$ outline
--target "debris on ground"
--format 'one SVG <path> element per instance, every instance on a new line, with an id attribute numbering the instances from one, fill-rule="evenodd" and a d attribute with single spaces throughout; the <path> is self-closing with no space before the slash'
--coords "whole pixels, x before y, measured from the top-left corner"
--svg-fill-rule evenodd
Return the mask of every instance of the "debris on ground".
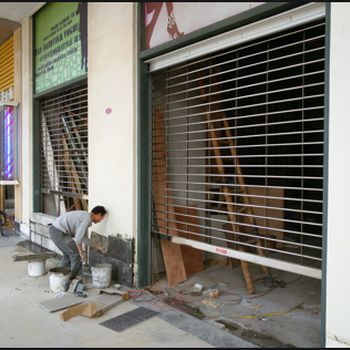
<path id="1" fill-rule="evenodd" d="M 250 300 L 246 299 L 242 299 L 240 303 L 241 306 L 252 308 L 259 308 L 263 305 L 257 303 L 257 302 Z"/>
<path id="2" fill-rule="evenodd" d="M 217 307 L 221 305 L 221 304 L 214 301 L 210 301 L 206 299 L 203 299 L 202 302 L 203 303 L 214 308 L 219 308 Z"/>
<path id="3" fill-rule="evenodd" d="M 76 291 L 80 291 L 81 292 L 86 290 L 86 286 L 84 284 L 80 283 L 79 283 L 76 288 Z"/>
<path id="4" fill-rule="evenodd" d="M 108 289 L 104 289 L 96 290 L 96 294 L 99 295 L 105 293 L 111 295 L 118 295 L 122 297 L 124 302 L 125 301 L 128 300 L 130 297 L 128 292 L 124 291 L 117 290 L 113 288 L 106 288 Z"/>
<path id="5" fill-rule="evenodd" d="M 225 287 L 226 289 L 227 285 L 228 284 L 221 282 L 219 282 L 217 285 L 220 287 Z"/>
<path id="6" fill-rule="evenodd" d="M 210 288 L 208 289 L 203 292 L 203 296 L 206 297 L 214 297 L 219 295 L 219 290 L 215 288 Z"/>
<path id="7" fill-rule="evenodd" d="M 82 291 L 76 291 L 72 294 L 77 297 L 86 298 L 87 296 L 87 294 Z"/>
<path id="8" fill-rule="evenodd" d="M 202 293 L 203 287 L 204 289 L 203 285 L 202 285 L 198 283 L 197 283 L 188 291 L 184 291 L 183 294 L 187 294 L 193 296 L 200 296 Z"/>

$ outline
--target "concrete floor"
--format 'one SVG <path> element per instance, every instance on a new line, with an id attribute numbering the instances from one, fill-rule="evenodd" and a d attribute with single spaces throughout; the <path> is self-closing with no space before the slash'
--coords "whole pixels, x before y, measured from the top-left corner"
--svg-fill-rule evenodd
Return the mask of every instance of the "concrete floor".
<path id="1" fill-rule="evenodd" d="M 78 316 L 66 322 L 60 320 L 59 315 L 61 311 L 49 313 L 37 305 L 39 301 L 53 298 L 55 294 L 50 289 L 49 277 L 47 272 L 43 277 L 28 277 L 27 262 L 13 262 L 12 256 L 33 253 L 16 244 L 24 240 L 5 228 L 4 232 L 5 236 L 0 238 L 0 346 L 15 347 L 61 346 L 66 347 L 228 347 L 270 347 L 274 348 L 293 347 L 320 347 L 321 323 L 321 281 L 270 268 L 273 278 L 286 282 L 285 288 L 277 287 L 270 289 L 266 288 L 261 279 L 255 283 L 256 294 L 248 294 L 240 266 L 233 270 L 227 265 L 206 266 L 203 272 L 188 277 L 187 281 L 174 287 L 168 287 L 166 275 L 159 275 L 152 288 L 158 298 L 163 299 L 171 306 L 154 299 L 144 292 L 136 299 L 128 300 L 95 319 Z M 98 324 L 103 321 L 137 308 L 139 306 L 149 308 L 161 314 L 119 333 Z M 195 296 L 187 294 L 196 283 L 203 285 L 204 290 L 215 286 L 221 293 L 215 298 L 209 298 L 219 307 L 215 308 L 202 303 L 202 294 Z M 49 259 L 46 263 L 46 270 L 58 266 L 58 259 Z M 250 265 L 251 272 L 254 277 L 261 274 L 261 266 Z M 94 295 L 91 280 L 88 276 L 88 292 Z M 129 291 L 134 296 L 142 291 Z M 305 303 L 292 311 L 288 311 L 301 303 Z M 280 312 L 284 314 L 273 315 Z"/>
<path id="2" fill-rule="evenodd" d="M 255 282 L 256 293 L 248 294 L 245 284 L 242 271 L 240 266 L 232 270 L 228 265 L 224 266 L 217 264 L 213 266 L 205 266 L 205 271 L 189 277 L 187 281 L 178 285 L 174 288 L 167 286 L 166 275 L 158 276 L 158 281 L 154 284 L 153 288 L 167 291 L 171 295 L 189 299 L 187 292 L 197 283 L 203 285 L 204 289 L 212 287 L 219 289 L 220 293 L 216 298 L 209 299 L 219 304 L 217 308 L 205 305 L 200 300 L 187 305 L 193 306 L 195 310 L 191 309 L 191 313 L 207 315 L 201 319 L 207 323 L 213 325 L 238 336 L 260 347 L 304 347 L 319 348 L 321 343 L 321 280 L 294 274 L 274 269 L 269 269 L 274 279 L 286 282 L 284 288 L 278 287 L 272 289 L 266 288 L 262 280 Z M 262 274 L 261 267 L 251 264 L 250 268 L 253 278 Z M 304 304 L 294 310 L 283 314 L 267 316 L 269 314 L 288 311 L 301 303 Z M 203 299 L 202 295 L 195 297 L 190 297 L 194 300 Z"/>
<path id="3" fill-rule="evenodd" d="M 29 277 L 28 272 L 28 263 L 24 261 L 13 262 L 12 256 L 34 254 L 17 243 L 25 239 L 16 236 L 11 230 L 3 229 L 5 236 L 0 236 L 0 347 L 8 347 L 96 347 L 121 347 L 125 348 L 130 347 L 136 348 L 141 347 L 159 348 L 172 347 L 192 347 L 205 348 L 212 347 L 233 348 L 256 347 L 257 346 L 217 327 L 167 305 L 155 299 L 140 290 L 130 290 L 130 294 L 133 298 L 107 311 L 97 318 L 78 316 L 64 322 L 60 318 L 59 314 L 64 310 L 50 313 L 37 305 L 40 301 L 53 299 L 57 293 L 53 293 L 50 289 L 48 270 L 58 265 L 58 260 L 54 259 L 47 260 L 45 266 L 46 274 L 39 277 Z M 133 310 L 141 306 L 159 312 L 159 314 L 118 333 L 99 324 L 104 321 Z M 92 285 L 91 277 L 87 277 L 87 291 L 91 297 L 97 292 Z"/>

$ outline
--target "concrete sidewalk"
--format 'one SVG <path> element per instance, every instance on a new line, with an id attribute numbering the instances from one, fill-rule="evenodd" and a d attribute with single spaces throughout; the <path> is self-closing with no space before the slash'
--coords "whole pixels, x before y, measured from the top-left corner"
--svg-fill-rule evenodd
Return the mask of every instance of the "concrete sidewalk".
<path id="1" fill-rule="evenodd" d="M 29 277 L 27 261 L 13 262 L 12 256 L 32 254 L 26 249 L 16 244 L 24 239 L 17 236 L 11 231 L 4 228 L 4 237 L 0 237 L 0 347 L 134 347 L 138 348 L 149 347 L 199 347 L 203 348 L 212 347 L 233 348 L 258 347 L 252 344 L 196 318 L 168 306 L 161 308 L 132 299 L 124 302 L 94 319 L 81 316 L 75 317 L 65 322 L 60 319 L 59 314 L 65 310 L 49 313 L 38 305 L 40 301 L 53 299 L 56 294 L 50 291 L 49 275 L 47 273 L 41 277 Z M 159 312 L 159 314 L 118 333 L 99 324 L 100 323 L 137 308 L 141 306 Z M 51 259 L 46 261 L 46 271 L 57 266 L 59 260 Z M 89 287 L 88 292 L 94 294 L 95 290 Z M 87 281 L 87 286 L 92 286 L 91 279 Z"/>

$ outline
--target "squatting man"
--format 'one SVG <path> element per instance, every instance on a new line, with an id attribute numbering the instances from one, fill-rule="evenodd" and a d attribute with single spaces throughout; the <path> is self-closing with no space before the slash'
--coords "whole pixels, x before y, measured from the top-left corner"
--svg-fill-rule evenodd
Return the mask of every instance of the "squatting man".
<path id="1" fill-rule="evenodd" d="M 103 253 L 107 253 L 107 249 L 95 244 L 87 235 L 89 227 L 102 221 L 106 214 L 106 209 L 102 206 L 97 206 L 92 209 L 90 213 L 86 211 L 76 210 L 68 212 L 55 219 L 49 229 L 49 235 L 51 239 L 62 252 L 62 258 L 58 266 L 59 267 L 67 267 L 71 269 L 70 280 L 74 279 L 81 273 L 82 267 L 82 261 L 86 261 L 86 255 L 82 248 L 82 243 L 84 243 L 92 248 L 98 249 Z"/>

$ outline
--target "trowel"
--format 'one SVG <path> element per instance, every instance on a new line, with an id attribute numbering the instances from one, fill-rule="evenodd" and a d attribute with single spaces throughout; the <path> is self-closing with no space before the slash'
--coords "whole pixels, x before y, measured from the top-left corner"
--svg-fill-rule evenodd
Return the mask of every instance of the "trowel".
<path id="1" fill-rule="evenodd" d="M 83 259 L 82 262 L 82 273 L 85 275 L 92 276 L 92 273 L 88 265 L 87 260 L 88 259 Z"/>

